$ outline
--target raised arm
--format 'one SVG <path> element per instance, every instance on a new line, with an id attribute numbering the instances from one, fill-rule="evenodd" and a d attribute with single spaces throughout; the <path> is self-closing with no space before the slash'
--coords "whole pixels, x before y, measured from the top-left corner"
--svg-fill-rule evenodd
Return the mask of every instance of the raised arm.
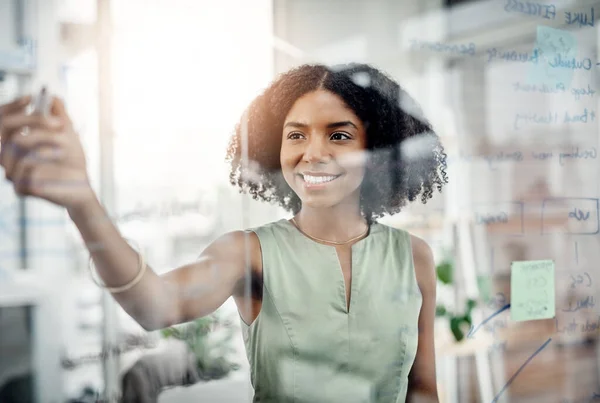
<path id="1" fill-rule="evenodd" d="M 12 182 L 18 195 L 37 197 L 65 207 L 80 233 L 93 259 L 98 277 L 110 288 L 126 284 L 136 277 L 139 272 L 138 255 L 120 234 L 91 188 L 87 172 L 85 157 L 81 143 L 62 102 L 58 99 L 53 98 L 49 116 L 24 113 L 32 97 L 25 97 L 0 106 L 0 165 L 4 168 L 6 178 Z M 129 290 L 112 294 L 117 302 L 145 329 L 152 330 L 191 320 L 209 314 L 221 305 L 246 279 L 251 280 L 249 276 L 245 276 L 247 267 L 254 267 L 259 246 L 255 235 L 237 232 L 224 235 L 206 248 L 199 260 L 160 276 L 147 266 L 139 282 Z M 252 257 L 252 262 L 246 263 L 247 255 Z M 253 251 L 249 255 L 244 252 L 249 249 Z"/>

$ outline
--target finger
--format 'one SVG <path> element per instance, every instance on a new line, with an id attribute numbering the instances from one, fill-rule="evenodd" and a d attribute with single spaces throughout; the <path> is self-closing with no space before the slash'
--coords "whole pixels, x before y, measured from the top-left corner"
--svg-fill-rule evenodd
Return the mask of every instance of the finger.
<path id="1" fill-rule="evenodd" d="M 26 127 L 33 129 L 39 128 L 49 131 L 54 131 L 61 130 L 64 126 L 64 122 L 59 118 L 52 116 L 45 116 L 37 114 L 32 114 L 28 115 L 24 114 L 11 114 L 3 117 L 2 128 L 2 140 L 6 141 L 11 136 L 15 133 Z M 4 138 L 6 134 L 8 138 Z"/>
<path id="2" fill-rule="evenodd" d="M 51 102 L 50 111 L 50 115 L 57 117 L 62 121 L 67 124 L 71 125 L 72 123 L 65 106 L 63 100 L 57 97 L 53 97 Z"/>
<path id="3" fill-rule="evenodd" d="M 36 129 L 26 136 L 14 136 L 11 141 L 8 141 L 0 146 L 0 164 L 4 163 L 2 158 L 10 156 L 23 156 L 34 148 L 42 145 L 59 146 L 63 146 L 65 142 L 64 136 L 54 135 L 48 135 L 44 130 Z"/>
<path id="4" fill-rule="evenodd" d="M 43 145 L 45 146 L 38 147 L 34 149 L 25 155 L 22 159 L 25 160 L 30 160 L 36 163 L 59 163 L 65 160 L 65 154 L 62 148 L 58 146 L 54 145 Z"/>
<path id="5" fill-rule="evenodd" d="M 7 116 L 5 115 L 18 112 L 26 107 L 30 104 L 32 97 L 28 95 L 18 98 L 11 102 L 6 104 L 0 105 L 0 123 L 3 116 Z"/>
<path id="6" fill-rule="evenodd" d="M 55 148 L 45 147 L 43 149 L 37 150 L 28 154 L 19 160 L 15 166 L 11 176 L 11 180 L 17 193 L 22 196 L 29 195 L 33 195 L 36 191 L 36 185 L 39 189 L 41 179 L 39 172 L 42 171 L 47 173 L 60 166 L 56 163 L 59 163 L 62 157 L 60 152 L 57 153 Z M 37 182 L 34 180 L 37 175 Z"/>
<path id="7" fill-rule="evenodd" d="M 13 182 L 15 190 L 19 195 L 31 195 L 34 185 L 40 186 L 40 184 L 34 182 L 34 170 L 42 170 L 47 173 L 53 167 L 58 167 L 57 163 L 62 159 L 61 153 L 50 147 L 44 147 L 44 148 L 30 153 L 18 161 L 13 170 L 11 181 Z"/>
<path id="8" fill-rule="evenodd" d="M 67 136 L 72 137 L 79 138 L 77 132 L 74 127 L 74 125 L 68 113 L 67 109 L 63 100 L 57 97 L 53 97 L 50 107 L 50 115 L 55 116 L 59 119 L 64 123 L 65 130 L 64 130 Z"/>
<path id="9" fill-rule="evenodd" d="M 34 129 L 26 136 L 16 136 L 10 141 L 18 146 L 17 147 L 25 149 L 29 151 L 34 148 L 43 145 L 63 145 L 65 142 L 65 137 L 61 135 L 61 132 L 53 132 L 49 134 L 48 132 L 42 129 Z"/>
<path id="10" fill-rule="evenodd" d="M 0 151 L 0 164 L 5 170 L 5 176 L 8 180 L 12 178 L 13 170 L 16 163 L 27 155 L 35 156 L 36 150 L 44 147 L 53 149 L 57 153 L 64 154 L 65 142 L 63 136 L 50 136 L 38 130 L 27 136 L 15 136 L 12 141 L 5 144 Z"/>
<path id="11" fill-rule="evenodd" d="M 4 142 L 8 136 L 6 128 L 4 122 L 6 121 L 7 117 L 16 114 L 25 114 L 25 109 L 29 104 L 32 97 L 28 96 L 26 97 L 22 97 L 8 104 L 0 105 L 0 141 Z"/>
<path id="12" fill-rule="evenodd" d="M 16 145 L 10 142 L 4 145 L 0 151 L 0 166 L 4 167 L 5 173 L 5 178 L 11 181 L 13 169 L 16 163 L 28 153 L 23 149 Z"/>
<path id="13" fill-rule="evenodd" d="M 34 130 L 38 129 L 43 130 L 46 135 L 57 132 L 63 129 L 63 123 L 56 118 L 37 115 L 21 115 L 9 115 L 6 117 L 0 139 L 0 147 L 7 143 L 20 134 L 25 135 L 29 135 Z"/>

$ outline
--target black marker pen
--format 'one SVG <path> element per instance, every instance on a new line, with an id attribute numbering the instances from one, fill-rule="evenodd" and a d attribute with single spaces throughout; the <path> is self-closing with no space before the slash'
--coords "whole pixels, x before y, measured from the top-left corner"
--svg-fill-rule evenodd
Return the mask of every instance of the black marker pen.
<path id="1" fill-rule="evenodd" d="M 50 103 L 50 98 L 47 90 L 45 86 L 40 90 L 40 92 L 36 97 L 34 101 L 34 107 L 33 114 L 40 114 L 46 117 L 49 113 Z"/>

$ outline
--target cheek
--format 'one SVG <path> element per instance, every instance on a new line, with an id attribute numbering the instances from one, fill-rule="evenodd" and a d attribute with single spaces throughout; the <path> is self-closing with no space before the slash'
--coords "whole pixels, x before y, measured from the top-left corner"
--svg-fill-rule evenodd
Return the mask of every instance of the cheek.
<path id="1" fill-rule="evenodd" d="M 280 164 L 283 170 L 293 170 L 298 163 L 301 157 L 297 150 L 283 146 L 281 147 L 280 154 Z"/>
<path id="2" fill-rule="evenodd" d="M 352 186 L 355 187 L 360 187 L 362 184 L 364 180 L 365 176 L 365 170 L 360 168 L 354 168 L 352 171 L 351 180 Z"/>
<path id="3" fill-rule="evenodd" d="M 292 186 L 293 188 L 294 172 L 296 165 L 295 158 L 287 154 L 282 153 L 280 157 L 280 163 L 281 169 L 283 176 L 283 178 L 291 188 Z"/>
<path id="4" fill-rule="evenodd" d="M 357 151 L 353 152 L 349 152 L 338 158 L 339 163 L 346 171 L 350 172 L 354 175 L 364 173 L 368 162 L 368 153 L 365 151 Z"/>
<path id="5" fill-rule="evenodd" d="M 290 158 L 290 156 L 281 154 L 280 159 L 280 163 L 281 167 L 284 172 L 288 171 L 288 172 L 292 170 L 293 169 L 295 165 L 293 161 L 293 158 Z"/>
<path id="6" fill-rule="evenodd" d="M 362 152 L 353 153 L 346 158 L 346 163 L 345 168 L 348 175 L 348 186 L 353 188 L 357 188 L 361 186 L 364 180 L 366 173 L 368 161 L 367 153 Z"/>

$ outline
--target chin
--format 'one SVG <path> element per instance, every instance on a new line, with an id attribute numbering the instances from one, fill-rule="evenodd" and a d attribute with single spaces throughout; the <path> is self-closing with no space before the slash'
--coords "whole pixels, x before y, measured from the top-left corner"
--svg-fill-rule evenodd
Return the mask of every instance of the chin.
<path id="1" fill-rule="evenodd" d="M 315 209 L 325 209 L 334 207 L 342 202 L 344 198 L 336 197 L 332 197 L 332 195 L 303 195 L 303 197 L 300 197 L 302 206 L 309 207 Z"/>

